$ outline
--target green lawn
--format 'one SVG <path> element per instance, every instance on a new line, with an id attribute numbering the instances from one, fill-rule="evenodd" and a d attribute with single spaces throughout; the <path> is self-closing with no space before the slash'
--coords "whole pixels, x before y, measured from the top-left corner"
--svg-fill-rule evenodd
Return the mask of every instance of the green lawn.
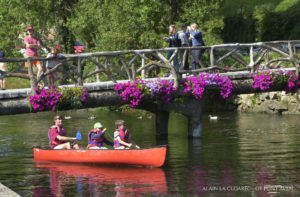
<path id="1" fill-rule="evenodd" d="M 12 77 L 8 77 L 7 79 L 6 77 L 6 89 L 15 89 L 26 88 L 30 88 L 30 81 L 26 79 Z"/>

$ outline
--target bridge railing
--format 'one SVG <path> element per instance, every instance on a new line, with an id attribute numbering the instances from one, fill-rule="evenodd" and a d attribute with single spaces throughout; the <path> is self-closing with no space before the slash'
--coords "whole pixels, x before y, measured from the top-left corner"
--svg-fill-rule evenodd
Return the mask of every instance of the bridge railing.
<path id="1" fill-rule="evenodd" d="M 55 79 L 56 81 L 70 78 L 74 84 L 82 85 L 91 79 L 98 81 L 111 81 L 116 82 L 117 79 L 134 80 L 137 76 L 141 76 L 142 78 L 153 77 L 150 73 L 156 70 L 162 70 L 171 74 L 174 79 L 175 86 L 178 86 L 180 80 L 184 74 L 195 74 L 203 72 L 213 72 L 230 73 L 247 72 L 252 73 L 256 72 L 258 66 L 264 65 L 266 69 L 285 67 L 293 68 L 299 74 L 300 59 L 298 55 L 300 50 L 300 40 L 295 40 L 291 41 L 280 41 L 249 43 L 236 43 L 207 46 L 152 49 L 130 50 L 118 51 L 96 52 L 77 54 L 64 54 L 62 58 L 55 59 L 59 62 L 55 67 L 47 71 L 45 65 L 48 60 L 53 60 L 53 58 L 37 57 L 39 58 L 12 58 L 0 59 L 0 62 L 17 63 L 20 65 L 10 72 L 5 73 L 7 77 L 16 77 L 30 80 L 32 92 L 34 93 L 34 88 L 43 80 L 45 85 L 48 85 L 47 76 L 55 72 L 60 72 L 59 76 Z M 30 61 L 43 61 L 43 73 L 38 77 L 36 77 L 34 69 Z M 196 69 L 190 69 L 184 70 L 185 63 L 192 55 L 197 63 Z M 176 56 L 181 56 L 180 61 L 180 69 L 176 71 L 173 61 Z M 201 50 L 203 53 L 201 59 L 193 56 L 192 50 Z M 170 52 L 174 52 L 168 60 L 166 56 Z M 24 62 L 27 62 L 28 68 L 24 68 Z M 156 75 L 162 72 L 157 71 Z"/>

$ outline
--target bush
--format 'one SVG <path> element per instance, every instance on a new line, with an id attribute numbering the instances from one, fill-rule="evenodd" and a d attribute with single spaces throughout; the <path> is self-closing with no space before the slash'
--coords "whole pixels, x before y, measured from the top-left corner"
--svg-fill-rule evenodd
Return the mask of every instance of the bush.
<path id="1" fill-rule="evenodd" d="M 59 104 L 58 105 L 59 109 L 77 109 L 82 107 L 85 102 L 87 102 L 88 92 L 85 88 L 77 87 L 73 88 L 58 88 L 58 92 L 59 90 L 62 94 L 59 100 Z"/>

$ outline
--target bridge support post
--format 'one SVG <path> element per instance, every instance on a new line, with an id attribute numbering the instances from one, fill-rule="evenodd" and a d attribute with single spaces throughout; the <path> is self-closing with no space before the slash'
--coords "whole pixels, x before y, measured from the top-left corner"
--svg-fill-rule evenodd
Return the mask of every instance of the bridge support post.
<path id="1" fill-rule="evenodd" d="M 197 138 L 201 137 L 202 133 L 202 127 L 201 114 L 196 114 L 194 115 L 186 117 L 188 118 L 188 136 L 191 138 Z"/>
<path id="2" fill-rule="evenodd" d="M 169 116 L 169 112 L 165 111 L 160 111 L 156 113 L 156 135 L 159 136 L 167 136 L 168 134 L 168 124 Z"/>
<path id="3" fill-rule="evenodd" d="M 193 113 L 189 114 L 183 114 L 182 111 L 180 112 L 176 110 L 173 111 L 181 113 L 187 117 L 188 121 L 188 137 L 193 138 L 197 138 L 201 137 L 202 131 L 202 126 L 201 113 L 197 112 L 197 113 L 190 111 Z M 170 112 L 166 111 L 160 111 L 156 113 L 156 135 L 159 136 L 167 136 L 168 134 L 168 124 L 169 116 Z M 190 106 L 186 108 L 192 108 L 192 106 Z"/>
<path id="4" fill-rule="evenodd" d="M 201 118 L 202 114 L 202 100 L 190 99 L 189 100 L 182 103 L 173 103 L 172 106 L 174 112 L 180 113 L 186 116 L 188 120 L 188 137 L 193 138 L 200 138 L 202 133 L 202 122 Z"/>
<path id="5" fill-rule="evenodd" d="M 160 109 L 159 107 L 159 112 L 160 113 L 156 112 L 156 124 L 157 134 L 161 134 L 168 131 L 168 124 L 169 112 L 173 111 L 174 112 L 182 114 L 187 117 L 188 121 L 188 136 L 191 138 L 197 138 L 201 137 L 202 131 L 202 122 L 201 118 L 202 114 L 202 102 L 199 100 L 194 99 L 190 99 L 182 103 L 174 102 L 163 105 Z"/>

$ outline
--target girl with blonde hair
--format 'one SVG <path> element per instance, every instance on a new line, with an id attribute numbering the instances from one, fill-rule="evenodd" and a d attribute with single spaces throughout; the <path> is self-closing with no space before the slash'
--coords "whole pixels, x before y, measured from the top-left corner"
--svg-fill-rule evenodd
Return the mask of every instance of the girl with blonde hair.
<path id="1" fill-rule="evenodd" d="M 202 38 L 202 32 L 198 29 L 198 25 L 195 23 L 193 23 L 188 29 L 190 34 L 190 38 L 189 38 L 192 42 L 192 46 L 195 47 L 203 46 L 205 45 Z M 194 57 L 195 57 L 200 60 L 202 55 L 202 50 L 200 49 L 195 49 L 190 52 L 193 54 L 191 57 L 192 68 L 193 70 L 197 68 L 196 67 L 197 62 Z"/>

